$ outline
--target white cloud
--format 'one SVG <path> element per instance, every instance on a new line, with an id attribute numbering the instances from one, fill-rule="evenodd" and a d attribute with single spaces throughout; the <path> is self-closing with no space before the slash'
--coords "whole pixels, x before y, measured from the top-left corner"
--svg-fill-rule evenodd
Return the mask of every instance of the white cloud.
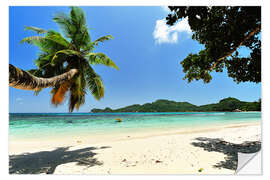
<path id="1" fill-rule="evenodd" d="M 165 19 L 158 20 L 157 19 L 156 24 L 153 34 L 154 39 L 157 44 L 166 43 L 177 43 L 178 41 L 178 34 L 185 32 L 187 33 L 187 37 L 191 37 L 192 32 L 188 23 L 188 19 L 186 18 L 178 22 L 173 26 L 168 26 Z"/>

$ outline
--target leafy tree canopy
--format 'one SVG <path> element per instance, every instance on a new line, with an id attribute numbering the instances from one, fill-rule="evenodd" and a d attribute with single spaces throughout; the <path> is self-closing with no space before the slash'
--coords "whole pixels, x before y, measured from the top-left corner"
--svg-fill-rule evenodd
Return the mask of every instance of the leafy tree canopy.
<path id="1" fill-rule="evenodd" d="M 202 79 L 205 83 L 209 83 L 211 81 L 212 77 L 210 73 L 214 71 L 218 72 L 222 72 L 224 68 L 227 68 L 228 76 L 238 83 L 248 81 L 257 83 L 261 82 L 261 41 L 260 37 L 261 27 L 261 7 L 239 7 L 235 6 L 217 7 L 183 7 L 169 6 L 172 13 L 166 17 L 167 23 L 169 25 L 174 25 L 179 20 L 187 17 L 191 29 L 193 33 L 192 39 L 197 40 L 200 44 L 204 45 L 204 49 L 196 54 L 191 53 L 181 62 L 185 75 L 184 79 L 187 79 L 189 83 L 193 80 L 198 80 Z M 244 47 L 250 50 L 250 54 L 246 56 L 238 52 L 240 47 Z"/>

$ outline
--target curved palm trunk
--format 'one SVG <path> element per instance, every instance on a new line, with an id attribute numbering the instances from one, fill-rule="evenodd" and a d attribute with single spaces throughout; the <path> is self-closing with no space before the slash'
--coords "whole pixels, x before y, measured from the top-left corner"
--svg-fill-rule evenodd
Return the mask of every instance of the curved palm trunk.
<path id="1" fill-rule="evenodd" d="M 52 87 L 58 84 L 60 84 L 66 81 L 71 79 L 78 71 L 77 69 L 72 69 L 69 71 L 60 75 L 54 77 L 48 78 L 41 78 L 34 76 L 28 72 L 27 72 L 16 67 L 10 64 L 9 65 L 9 86 L 19 89 L 28 90 L 39 90 L 43 88 Z"/>

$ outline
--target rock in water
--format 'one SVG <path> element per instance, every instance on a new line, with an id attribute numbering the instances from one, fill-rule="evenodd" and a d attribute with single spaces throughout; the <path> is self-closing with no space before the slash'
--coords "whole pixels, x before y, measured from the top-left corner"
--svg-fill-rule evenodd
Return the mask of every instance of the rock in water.
<path id="1" fill-rule="evenodd" d="M 114 119 L 117 121 L 115 122 L 121 122 L 123 121 L 119 118 Z"/>

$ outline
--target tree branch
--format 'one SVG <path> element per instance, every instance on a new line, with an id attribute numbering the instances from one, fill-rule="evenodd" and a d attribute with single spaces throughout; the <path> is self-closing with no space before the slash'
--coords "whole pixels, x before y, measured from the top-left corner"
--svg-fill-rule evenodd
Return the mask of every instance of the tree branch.
<path id="1" fill-rule="evenodd" d="M 251 37 L 260 30 L 260 26 L 258 26 L 258 27 L 253 30 L 254 31 L 249 32 L 247 36 L 243 39 L 244 40 L 240 42 L 238 46 L 236 46 L 226 55 L 218 59 L 214 65 L 210 68 L 210 71 L 214 69 L 216 67 L 217 63 L 223 60 L 227 57 L 232 55 L 242 44 L 243 46 L 243 43 Z"/>

